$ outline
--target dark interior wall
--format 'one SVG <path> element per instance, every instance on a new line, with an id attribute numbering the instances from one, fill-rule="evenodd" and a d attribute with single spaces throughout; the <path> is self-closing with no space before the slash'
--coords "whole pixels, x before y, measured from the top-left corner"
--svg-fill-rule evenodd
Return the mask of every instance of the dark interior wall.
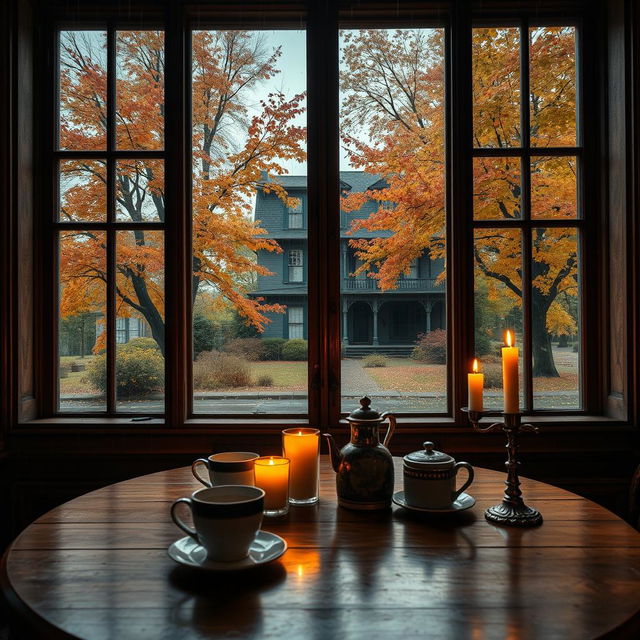
<path id="1" fill-rule="evenodd" d="M 188 464 L 196 457 L 216 451 L 238 449 L 279 454 L 279 427 L 240 433 L 230 425 L 206 429 L 196 424 L 177 433 L 152 425 L 144 429 L 125 425 L 96 429 L 27 422 L 37 412 L 32 371 L 32 315 L 37 293 L 32 290 L 32 224 L 35 212 L 31 175 L 33 140 L 31 109 L 33 102 L 31 54 L 34 36 L 31 1 L 0 3 L 0 60 L 0 97 L 0 285 L 4 304 L 0 304 L 0 366 L 1 370 L 0 411 L 0 547 L 6 544 L 30 521 L 53 506 L 98 487 L 137 475 Z M 572 426 L 571 419 L 546 423 L 538 436 L 525 435 L 522 445 L 523 474 L 567 488 L 623 514 L 629 478 L 638 462 L 637 388 L 632 383 L 638 379 L 637 309 L 639 237 L 636 215 L 640 198 L 636 159 L 639 151 L 638 58 L 640 31 L 637 11 L 631 1 L 617 0 L 607 3 L 609 23 L 608 56 L 601 71 L 608 78 L 609 94 L 602 97 L 611 180 L 603 204 L 611 211 L 609 232 L 625 246 L 625 255 L 602 256 L 603 261 L 612 260 L 631 277 L 617 293 L 630 301 L 623 313 L 602 319 L 615 331 L 628 336 L 624 350 L 611 352 L 611 357 L 627 363 L 627 375 L 615 380 L 608 402 L 611 414 L 620 417 L 617 423 L 595 421 L 588 426 Z M 472 434 L 470 427 L 407 428 L 399 430 L 391 445 L 396 456 L 419 448 L 426 438 L 436 441 L 437 447 L 475 465 L 501 469 L 504 461 L 504 441 L 500 436 Z M 347 432 L 337 432 L 338 442 L 346 442 Z"/>

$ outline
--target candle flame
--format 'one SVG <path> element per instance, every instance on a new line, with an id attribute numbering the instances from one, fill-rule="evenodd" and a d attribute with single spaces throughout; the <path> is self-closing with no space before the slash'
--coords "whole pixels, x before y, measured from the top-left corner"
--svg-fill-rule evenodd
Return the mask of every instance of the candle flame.
<path id="1" fill-rule="evenodd" d="M 512 347 L 513 345 L 513 336 L 511 331 L 507 329 L 506 333 L 506 337 L 505 339 L 507 347 Z"/>
<path id="2" fill-rule="evenodd" d="M 302 436 L 303 435 L 301 431 L 299 431 L 298 434 L 300 436 Z"/>
<path id="3" fill-rule="evenodd" d="M 473 373 L 478 373 L 478 371 L 479 367 L 477 358 L 476 357 L 473 361 L 473 364 L 472 369 Z"/>
<path id="4" fill-rule="evenodd" d="M 271 457 L 270 456 L 269 465 L 273 465 L 275 464 L 274 461 L 273 457 Z"/>

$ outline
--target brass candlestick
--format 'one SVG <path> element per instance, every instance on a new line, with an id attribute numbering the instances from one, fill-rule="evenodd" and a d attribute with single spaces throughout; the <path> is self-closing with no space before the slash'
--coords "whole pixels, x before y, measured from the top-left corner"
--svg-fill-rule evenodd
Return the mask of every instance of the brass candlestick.
<path id="1" fill-rule="evenodd" d="M 522 413 L 502 413 L 487 411 L 472 411 L 466 406 L 462 410 L 468 414 L 471 423 L 475 431 L 485 433 L 503 430 L 507 437 L 507 460 L 505 464 L 507 468 L 507 478 L 505 482 L 506 487 L 502 502 L 489 508 L 485 512 L 485 517 L 488 521 L 500 524 L 524 527 L 538 526 L 542 523 L 543 519 L 539 511 L 525 504 L 522 495 L 518 473 L 519 462 L 517 458 L 519 445 L 518 441 L 519 435 L 523 432 L 538 432 L 538 428 L 530 424 L 521 424 Z M 486 427 L 480 427 L 480 421 L 482 417 L 503 415 L 503 421 L 496 422 Z"/>

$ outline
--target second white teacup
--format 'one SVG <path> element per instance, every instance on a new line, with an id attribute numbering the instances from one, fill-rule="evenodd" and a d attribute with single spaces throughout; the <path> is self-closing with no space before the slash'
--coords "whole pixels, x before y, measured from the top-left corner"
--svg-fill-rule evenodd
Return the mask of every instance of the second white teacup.
<path id="1" fill-rule="evenodd" d="M 217 485 L 255 485 L 254 466 L 254 461 L 260 456 L 256 453 L 248 452 L 224 452 L 214 454 L 208 457 L 195 460 L 192 464 L 192 472 L 195 478 L 208 488 Z M 208 479 L 199 474 L 198 469 L 202 466 L 206 467 Z"/>
<path id="2" fill-rule="evenodd" d="M 265 492 L 258 487 L 238 485 L 221 485 L 195 491 L 190 498 L 178 498 L 171 507 L 171 517 L 176 525 L 206 549 L 208 558 L 214 561 L 231 562 L 246 558 L 262 522 Z M 194 528 L 189 526 L 176 515 L 176 508 L 181 504 L 186 504 L 192 512 Z"/>

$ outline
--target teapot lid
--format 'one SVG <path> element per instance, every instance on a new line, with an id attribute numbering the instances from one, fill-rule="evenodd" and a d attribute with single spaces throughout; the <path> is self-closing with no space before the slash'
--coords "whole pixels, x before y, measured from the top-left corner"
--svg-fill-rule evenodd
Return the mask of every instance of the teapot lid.
<path id="1" fill-rule="evenodd" d="M 370 408 L 371 400 L 368 396 L 365 396 L 360 399 L 360 407 L 352 412 L 346 418 L 347 421 L 356 422 L 360 422 L 364 421 L 371 422 L 378 422 L 382 419 L 380 413 Z"/>
<path id="2" fill-rule="evenodd" d="M 446 465 L 454 462 L 454 460 L 449 454 L 434 450 L 434 442 L 427 441 L 423 443 L 424 450 L 415 451 L 405 456 L 404 460 L 409 462 L 421 464 L 442 464 Z"/>

